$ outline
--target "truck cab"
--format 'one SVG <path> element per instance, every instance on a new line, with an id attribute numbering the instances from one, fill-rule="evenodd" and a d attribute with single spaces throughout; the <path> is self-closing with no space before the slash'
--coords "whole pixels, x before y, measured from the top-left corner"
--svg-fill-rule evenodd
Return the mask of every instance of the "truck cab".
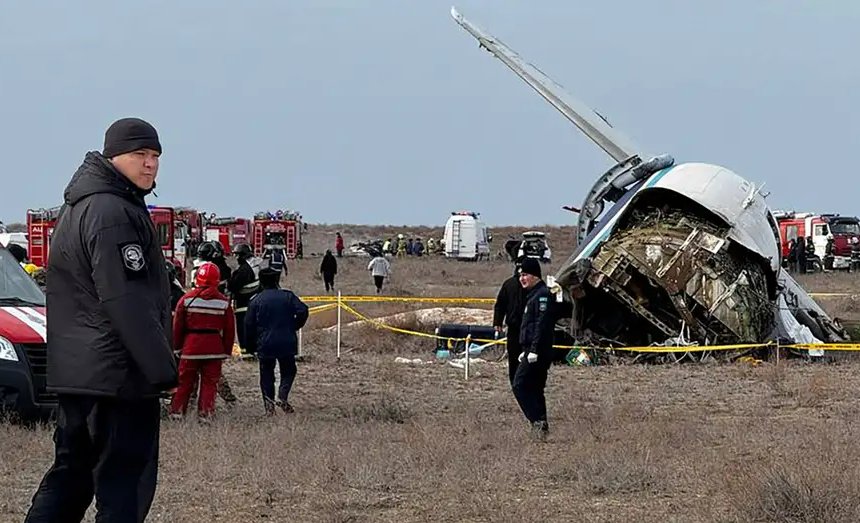
<path id="1" fill-rule="evenodd" d="M 47 417 L 53 413 L 56 407 L 56 396 L 46 391 L 47 361 L 45 295 L 6 248 L 0 246 L 0 417 L 11 415 L 23 419 L 35 419 Z"/>

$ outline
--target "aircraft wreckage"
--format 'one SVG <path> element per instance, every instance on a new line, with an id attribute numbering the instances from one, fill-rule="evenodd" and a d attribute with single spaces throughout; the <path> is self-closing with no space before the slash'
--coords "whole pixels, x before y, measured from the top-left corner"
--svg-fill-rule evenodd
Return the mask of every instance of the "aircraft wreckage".
<path id="1" fill-rule="evenodd" d="M 760 188 L 724 167 L 702 163 L 676 163 L 670 155 L 649 155 L 622 135 L 600 115 L 565 92 L 563 88 L 492 35 L 473 25 L 452 7 L 451 16 L 486 49 L 505 64 L 617 162 L 593 184 L 580 209 L 574 252 L 554 277 L 561 288 L 564 313 L 557 326 L 572 344 L 597 347 L 629 347 L 752 344 L 778 340 L 783 343 L 847 342 L 846 334 L 782 267 L 778 227 Z M 692 351 L 685 354 L 692 359 L 702 358 L 705 352 Z M 655 358 L 679 359 L 677 355 L 651 354 Z M 746 351 L 735 351 L 724 354 L 736 356 Z"/>

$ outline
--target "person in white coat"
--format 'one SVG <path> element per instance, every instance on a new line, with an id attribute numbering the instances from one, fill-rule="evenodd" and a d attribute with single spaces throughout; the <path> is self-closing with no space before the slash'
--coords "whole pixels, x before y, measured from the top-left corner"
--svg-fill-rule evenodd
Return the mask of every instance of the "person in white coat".
<path id="1" fill-rule="evenodd" d="M 376 288 L 376 293 L 380 294 L 382 291 L 383 284 L 386 277 L 390 276 L 390 262 L 385 257 L 380 254 L 378 254 L 369 262 L 368 269 L 372 274 Z"/>

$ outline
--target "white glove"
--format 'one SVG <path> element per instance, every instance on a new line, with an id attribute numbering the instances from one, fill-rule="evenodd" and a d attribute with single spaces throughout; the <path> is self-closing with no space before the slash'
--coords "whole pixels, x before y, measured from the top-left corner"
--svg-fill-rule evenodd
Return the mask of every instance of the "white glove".
<path id="1" fill-rule="evenodd" d="M 521 362 L 524 360 L 526 355 L 525 352 L 521 352 L 519 356 L 518 357 L 518 361 Z"/>
<path id="2" fill-rule="evenodd" d="M 536 353 L 530 352 L 529 352 L 527 356 L 527 361 L 532 364 L 536 362 L 538 360 L 538 356 Z"/>

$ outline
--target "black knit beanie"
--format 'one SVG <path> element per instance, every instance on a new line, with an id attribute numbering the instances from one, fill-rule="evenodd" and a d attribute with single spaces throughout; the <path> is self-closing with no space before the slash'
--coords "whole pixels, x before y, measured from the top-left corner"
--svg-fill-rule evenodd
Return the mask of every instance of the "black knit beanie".
<path id="1" fill-rule="evenodd" d="M 521 273 L 529 274 L 540 278 L 542 277 L 541 270 L 540 262 L 535 258 L 527 257 L 522 260 L 520 270 Z"/>
<path id="2" fill-rule="evenodd" d="M 151 149 L 161 153 L 162 149 L 156 129 L 150 123 L 138 118 L 123 118 L 115 122 L 107 129 L 105 136 L 103 154 L 106 158 L 110 158 L 141 149 Z"/>

